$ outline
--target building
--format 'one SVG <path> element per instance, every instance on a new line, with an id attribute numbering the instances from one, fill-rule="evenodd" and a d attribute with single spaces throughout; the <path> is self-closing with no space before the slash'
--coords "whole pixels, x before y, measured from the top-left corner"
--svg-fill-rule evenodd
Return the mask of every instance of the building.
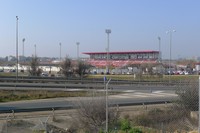
<path id="1" fill-rule="evenodd" d="M 126 52 L 109 52 L 108 55 L 108 64 L 110 67 L 117 68 L 121 68 L 125 66 L 136 64 L 153 63 L 157 63 L 159 58 L 159 51 L 128 51 Z M 91 65 L 98 68 L 103 68 L 107 66 L 107 52 L 86 52 L 82 54 L 86 54 L 90 56 L 89 60 L 87 62 Z"/>
<path id="2" fill-rule="evenodd" d="M 92 73 L 105 73 L 106 71 L 105 72 L 106 67 L 108 67 L 108 71 L 107 72 L 115 74 L 130 74 L 137 73 L 141 70 L 140 69 L 139 67 L 143 64 L 155 64 L 159 63 L 159 51 L 127 51 L 125 52 L 109 52 L 108 55 L 108 61 L 107 58 L 107 52 L 88 52 L 82 53 L 90 56 L 91 57 L 87 60 L 88 64 L 92 65 L 94 68 L 92 71 Z"/>

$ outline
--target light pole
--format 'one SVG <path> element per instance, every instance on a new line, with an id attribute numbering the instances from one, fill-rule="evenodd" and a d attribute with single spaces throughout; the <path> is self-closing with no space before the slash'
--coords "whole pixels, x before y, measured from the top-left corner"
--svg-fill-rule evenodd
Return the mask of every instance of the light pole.
<path id="1" fill-rule="evenodd" d="M 35 59 L 36 57 L 36 44 L 34 45 L 35 51 Z"/>
<path id="2" fill-rule="evenodd" d="M 174 30 L 170 30 L 165 33 L 169 34 L 170 38 L 170 43 L 169 41 L 170 45 L 170 53 L 169 66 L 169 84 L 171 81 L 171 54 L 172 40 L 172 33 L 177 31 Z"/>
<path id="3" fill-rule="evenodd" d="M 158 35 L 159 47 L 159 63 L 161 63 L 161 39 Z"/>
<path id="4" fill-rule="evenodd" d="M 59 43 L 60 49 L 60 63 L 61 61 L 61 43 Z"/>
<path id="5" fill-rule="evenodd" d="M 159 58 L 158 56 L 159 68 L 158 73 L 162 74 L 161 73 L 161 40 L 160 36 L 158 36 L 159 46 Z"/>
<path id="6" fill-rule="evenodd" d="M 24 46 L 25 38 L 22 39 L 23 45 L 23 49 L 22 53 L 23 61 L 25 61 L 24 58 L 25 58 L 24 55 Z"/>
<path id="7" fill-rule="evenodd" d="M 106 69 L 108 75 L 109 73 L 109 35 L 111 32 L 111 30 L 110 29 L 106 29 L 105 31 L 107 34 L 107 60 Z"/>
<path id="8" fill-rule="evenodd" d="M 80 43 L 78 42 L 76 42 L 77 48 L 77 60 L 79 60 L 79 47 Z"/>
<path id="9" fill-rule="evenodd" d="M 108 85 L 111 80 L 110 78 L 109 80 L 106 84 L 106 133 L 108 133 Z"/>
<path id="10" fill-rule="evenodd" d="M 16 16 L 16 60 L 17 58 L 16 69 L 17 69 L 16 72 L 16 80 L 18 80 L 18 61 L 19 63 L 18 58 L 18 16 Z"/>

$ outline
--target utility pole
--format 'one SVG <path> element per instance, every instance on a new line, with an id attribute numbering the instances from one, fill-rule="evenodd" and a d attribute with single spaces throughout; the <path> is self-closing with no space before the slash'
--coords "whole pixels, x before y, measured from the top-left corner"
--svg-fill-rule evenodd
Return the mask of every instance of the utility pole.
<path id="1" fill-rule="evenodd" d="M 108 82 L 106 84 L 106 133 L 108 133 L 108 85 L 111 80 L 111 77 Z"/>
<path id="2" fill-rule="evenodd" d="M 23 44 L 23 48 L 22 55 L 23 61 L 25 61 L 24 58 L 25 60 L 24 50 L 24 46 L 25 38 L 22 39 Z"/>
<path id="3" fill-rule="evenodd" d="M 18 16 L 16 16 L 16 57 L 17 61 L 16 66 L 16 79 L 18 82 L 18 63 L 19 65 L 18 61 L 19 63 L 18 54 Z"/>

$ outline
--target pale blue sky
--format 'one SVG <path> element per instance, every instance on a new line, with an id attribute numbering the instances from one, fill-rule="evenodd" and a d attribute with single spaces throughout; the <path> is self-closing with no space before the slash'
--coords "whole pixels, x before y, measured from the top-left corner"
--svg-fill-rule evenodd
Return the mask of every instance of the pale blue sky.
<path id="1" fill-rule="evenodd" d="M 110 51 L 150 50 L 158 50 L 158 41 L 157 37 L 161 36 L 161 47 L 163 58 L 169 58 L 169 36 L 165 31 L 175 29 L 176 31 L 172 36 L 172 58 L 185 57 L 189 57 L 200 56 L 200 19 L 199 15 L 200 9 L 200 0 L 0 0 L 0 56 L 3 57 L 7 55 L 16 55 L 16 16 L 19 16 L 19 54 L 22 55 L 22 39 L 25 38 L 25 56 L 31 56 L 34 52 L 34 45 L 37 44 L 37 52 L 38 56 L 59 57 L 59 43 L 62 42 L 62 56 L 76 57 L 76 42 L 80 42 L 80 52 L 100 52 L 105 51 L 107 44 L 107 37 L 105 31 L 107 28 L 112 30 L 110 37 Z"/>

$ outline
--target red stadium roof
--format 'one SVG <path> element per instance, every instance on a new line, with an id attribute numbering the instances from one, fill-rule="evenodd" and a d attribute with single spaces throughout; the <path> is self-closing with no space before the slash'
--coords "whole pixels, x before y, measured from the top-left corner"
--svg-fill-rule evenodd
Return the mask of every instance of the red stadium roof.
<path id="1" fill-rule="evenodd" d="M 130 54 L 143 53 L 159 53 L 159 51 L 145 50 L 147 51 L 131 51 L 117 52 L 109 52 L 109 54 Z M 82 54 L 89 54 L 87 55 L 98 54 L 107 54 L 107 52 L 85 52 Z"/>

